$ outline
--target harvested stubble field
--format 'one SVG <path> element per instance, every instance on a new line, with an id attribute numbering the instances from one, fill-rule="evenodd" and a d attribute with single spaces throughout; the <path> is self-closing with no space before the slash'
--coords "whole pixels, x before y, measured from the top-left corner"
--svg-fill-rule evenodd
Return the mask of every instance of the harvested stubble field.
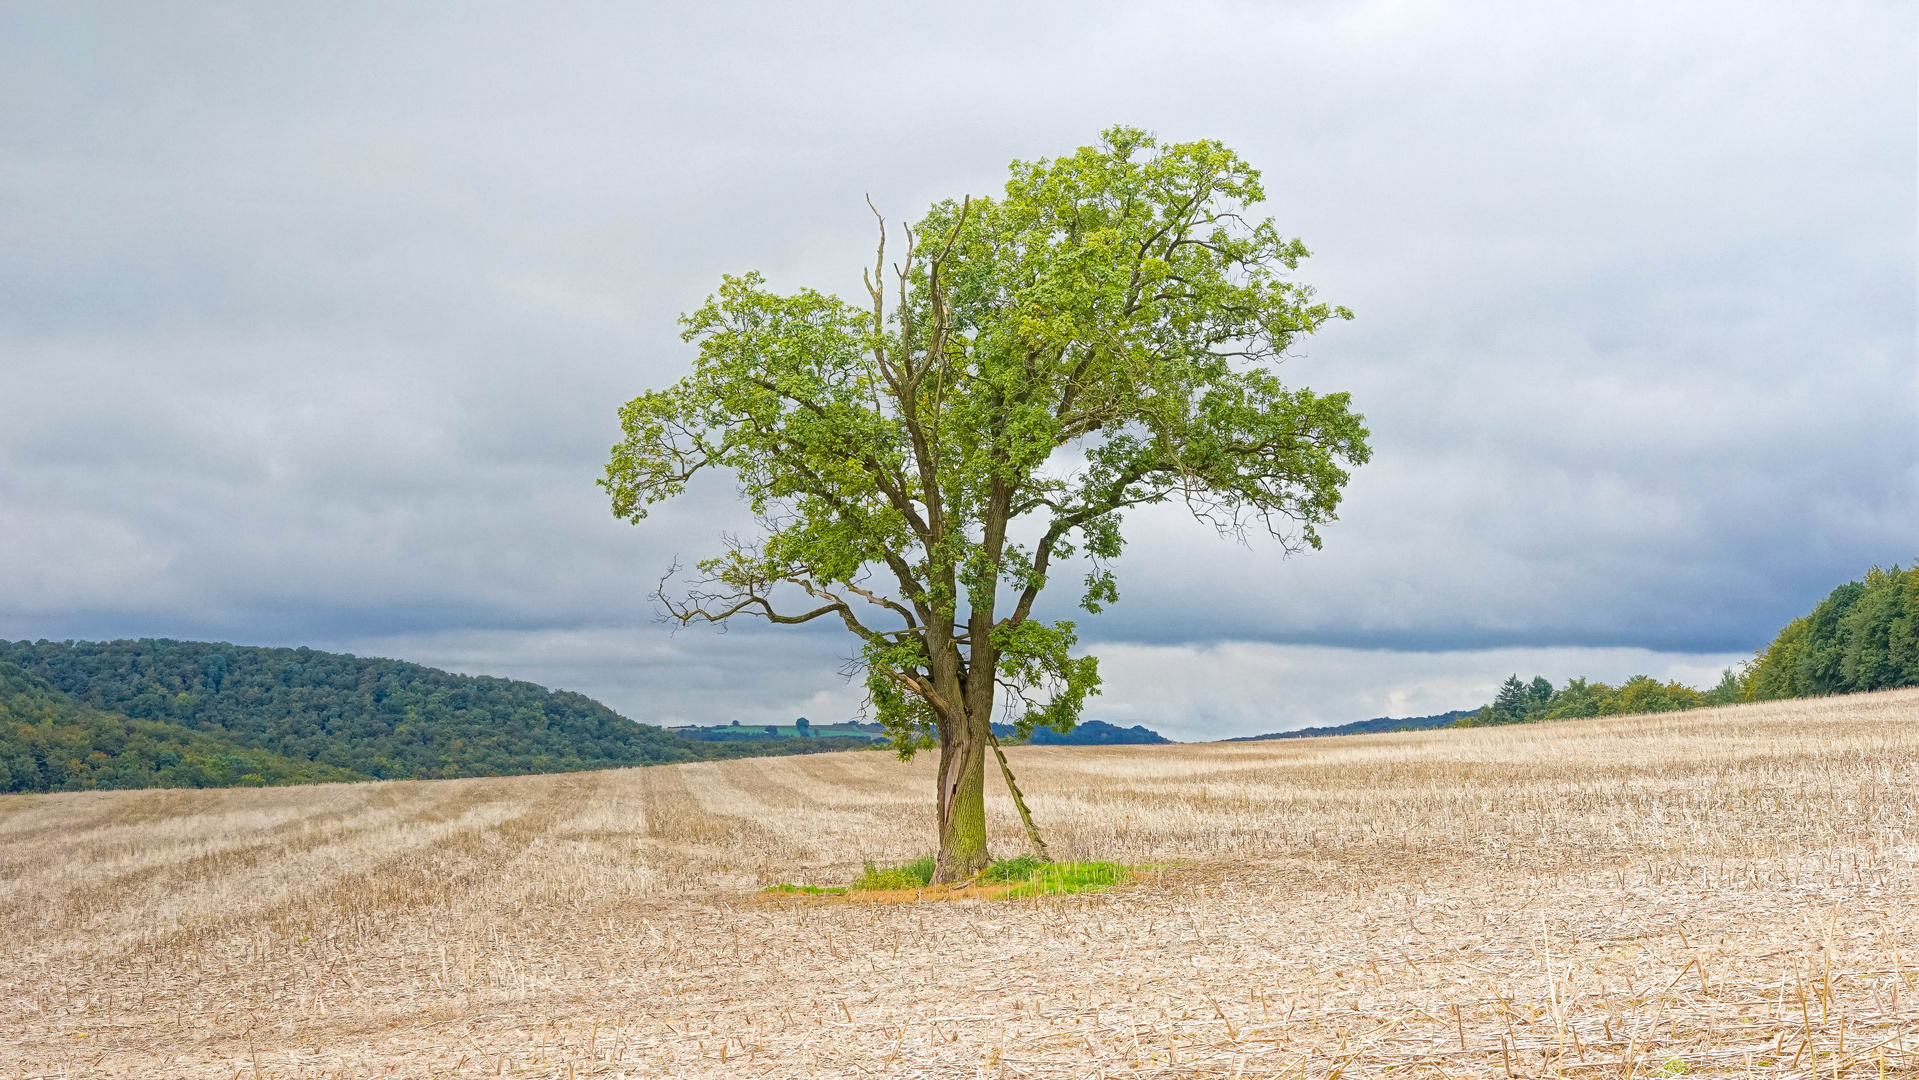
<path id="1" fill-rule="evenodd" d="M 905 860 L 926 846 L 930 765 L 859 753 L 537 777 L 246 790 L 95 793 L 0 798 L 1 1074 L 178 1077 L 471 1076 L 1424 1076 L 1919 1075 L 1919 690 L 1674 715 L 1304 741 L 1127 748 L 1022 748 L 1011 756 L 1060 857 L 1168 864 L 1166 870 L 1109 893 L 1006 902 L 875 904 L 757 893 L 772 882 L 844 883 L 864 858 Z M 994 804 L 997 850 L 1019 851 L 1017 820 L 1004 802 Z"/>

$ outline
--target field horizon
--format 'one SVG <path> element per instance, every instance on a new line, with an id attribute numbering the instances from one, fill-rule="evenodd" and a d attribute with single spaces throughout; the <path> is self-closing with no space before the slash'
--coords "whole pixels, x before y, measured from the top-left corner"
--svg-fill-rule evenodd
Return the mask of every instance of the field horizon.
<path id="1" fill-rule="evenodd" d="M 1163 867 L 1109 893 L 1005 901 L 879 904 L 763 894 L 769 884 L 844 885 L 865 861 L 905 861 L 932 847 L 931 761 L 855 752 L 492 778 L 0 796 L 0 926 L 11 946 L 0 976 L 0 1076 L 284 1077 L 433 1076 L 1431 1076 L 1919 1076 L 1919 688 L 1684 712 L 1498 727 L 1265 741 L 1007 749 L 1056 857 Z M 1011 801 L 989 788 L 990 841 L 1001 856 L 1025 850 Z"/>

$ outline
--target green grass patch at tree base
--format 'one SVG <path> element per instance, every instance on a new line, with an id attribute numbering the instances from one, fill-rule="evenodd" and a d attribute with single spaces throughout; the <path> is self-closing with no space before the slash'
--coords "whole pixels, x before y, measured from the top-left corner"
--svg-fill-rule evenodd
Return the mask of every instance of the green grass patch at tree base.
<path id="1" fill-rule="evenodd" d="M 1112 886 L 1132 879 L 1138 871 L 1151 868 L 1128 866 L 1111 862 L 1065 862 L 1037 864 L 1022 880 L 1015 881 L 1005 895 L 1007 899 L 1041 895 L 1062 895 L 1102 891 Z"/>
<path id="2" fill-rule="evenodd" d="M 849 886 L 856 891 L 884 891 L 925 887 L 930 884 L 935 873 L 937 861 L 935 857 L 928 855 L 895 867 L 877 869 L 871 861 L 865 863 L 862 873 Z"/>
<path id="3" fill-rule="evenodd" d="M 760 892 L 775 894 L 825 895 L 842 895 L 848 892 L 847 886 L 820 886 L 783 883 L 764 887 Z"/>
<path id="4" fill-rule="evenodd" d="M 762 894 L 842 897 L 847 899 L 891 903 L 923 900 L 1002 899 L 1098 892 L 1129 881 L 1158 866 L 1132 866 L 1111 862 L 1044 862 L 1030 855 L 997 861 L 971 881 L 941 885 L 932 884 L 937 859 L 929 855 L 901 865 L 881 868 L 869 861 L 849 886 L 822 886 L 785 883 L 763 887 Z"/>

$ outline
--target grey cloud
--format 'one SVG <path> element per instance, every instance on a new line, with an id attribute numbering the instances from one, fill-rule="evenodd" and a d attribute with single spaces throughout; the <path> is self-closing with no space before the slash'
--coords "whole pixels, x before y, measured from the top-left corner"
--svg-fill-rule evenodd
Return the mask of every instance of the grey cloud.
<path id="1" fill-rule="evenodd" d="M 488 642 L 446 653 L 509 667 L 591 634 L 658 638 L 643 596 L 671 558 L 704 553 L 741 512 L 718 484 L 632 528 L 612 521 L 595 487 L 620 401 L 686 368 L 674 321 L 729 272 L 760 267 L 780 286 L 853 291 L 874 239 L 865 194 L 897 219 L 944 195 L 996 189 L 1008 159 L 1066 152 L 1112 121 L 1225 140 L 1266 170 L 1272 213 L 1316 251 L 1301 275 L 1361 316 L 1305 344 L 1285 375 L 1320 390 L 1350 389 L 1376 431 L 1377 461 L 1359 471 L 1323 553 L 1281 561 L 1271 544 L 1237 548 L 1169 511 L 1136 514 L 1118 608 L 1082 622 L 1087 640 L 1194 649 L 1230 641 L 1428 650 L 1577 646 L 1717 654 L 1744 651 L 1866 564 L 1919 556 L 1919 425 L 1914 347 L 1915 15 L 1904 5 L 1302 5 L 1220 4 L 980 8 L 964 20 L 888 7 L 505 5 L 270 13 L 247 5 L 10 10 L 0 23 L 0 633 L 35 636 L 166 634 L 267 642 Z M 781 708 L 839 684 L 802 675 L 828 640 L 805 635 L 786 661 L 739 670 L 737 708 Z M 674 663 L 723 665 L 742 639 L 685 636 L 634 672 L 666 686 Z"/>

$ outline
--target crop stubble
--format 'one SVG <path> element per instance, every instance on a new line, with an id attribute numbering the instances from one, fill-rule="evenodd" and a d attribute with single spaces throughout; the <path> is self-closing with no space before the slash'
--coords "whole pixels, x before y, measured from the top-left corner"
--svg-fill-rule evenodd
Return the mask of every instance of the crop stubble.
<path id="1" fill-rule="evenodd" d="M 1167 865 L 1112 894 L 1001 902 L 882 905 L 757 893 L 771 882 L 843 884 L 865 859 L 904 861 L 925 849 L 931 765 L 868 752 L 549 776 L 262 789 L 0 796 L 0 1075 L 188 1077 L 465 1076 L 1400 1076 L 1919 1075 L 1919 690 L 1698 712 L 1517 727 L 1277 742 L 1009 751 L 1056 856 Z M 1023 837 L 1009 803 L 990 805 L 996 851 L 1017 853 Z"/>

